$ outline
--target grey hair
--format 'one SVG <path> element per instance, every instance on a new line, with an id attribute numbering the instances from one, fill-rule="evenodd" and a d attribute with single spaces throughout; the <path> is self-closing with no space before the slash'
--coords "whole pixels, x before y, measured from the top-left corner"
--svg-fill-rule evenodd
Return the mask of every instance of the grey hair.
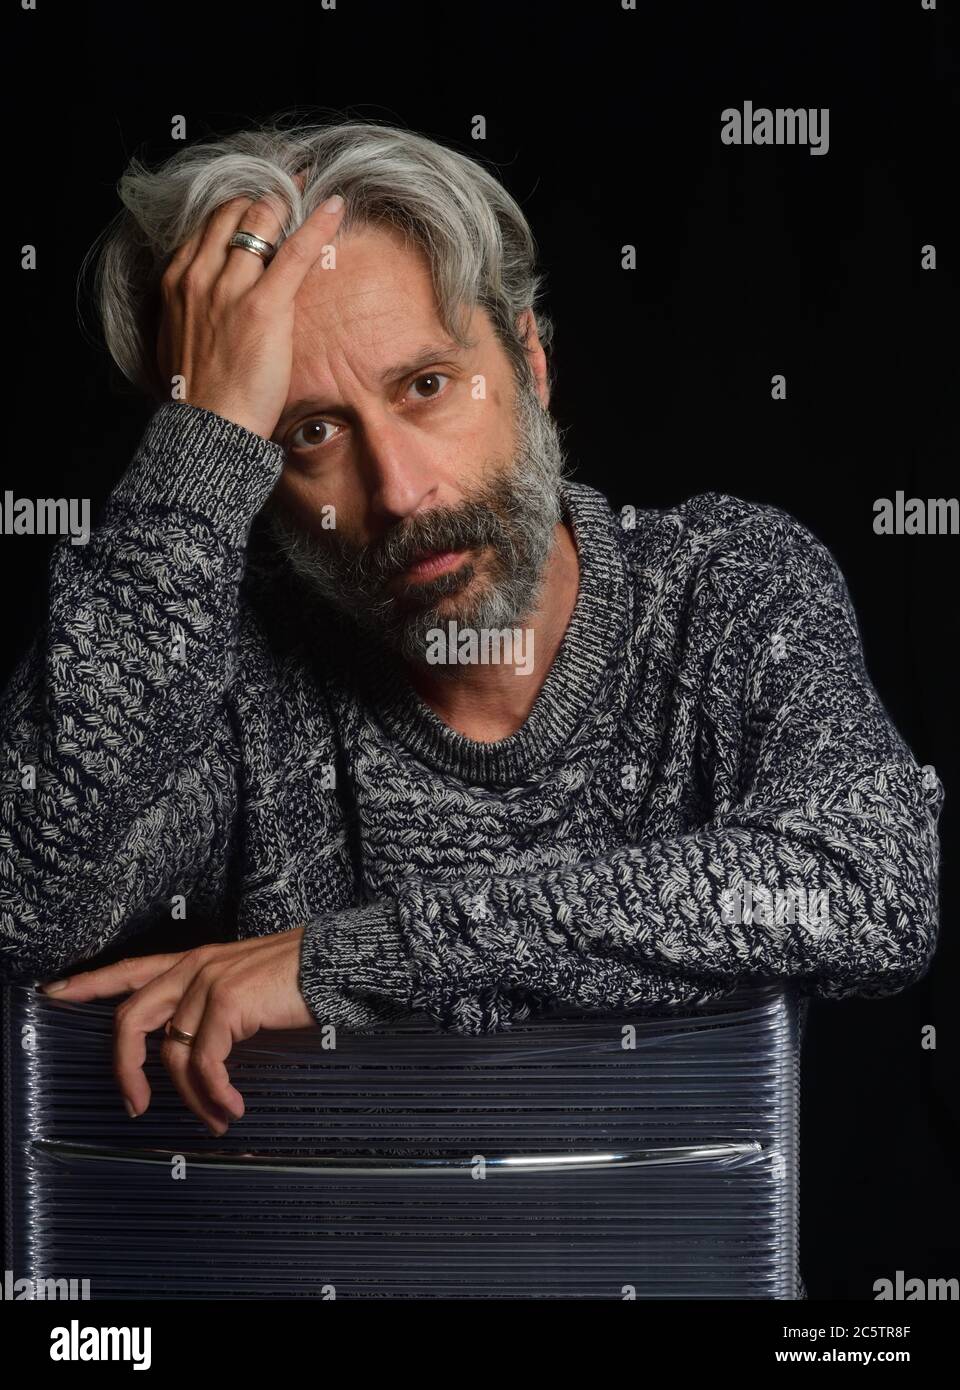
<path id="1" fill-rule="evenodd" d="M 124 208 L 90 248 L 80 273 L 81 286 L 93 266 L 93 296 L 108 351 L 126 379 L 160 401 L 169 398 L 170 384 L 161 378 L 156 358 L 161 276 L 174 251 L 190 238 L 220 205 L 238 196 L 269 200 L 282 220 L 284 237 L 291 234 L 327 197 L 339 192 L 346 201 L 340 232 L 366 224 L 388 223 L 420 247 L 429 260 L 440 321 L 454 340 L 463 346 L 472 309 L 484 308 L 520 382 L 530 375 L 525 338 L 518 321 L 524 310 L 531 309 L 545 352 L 553 341 L 553 323 L 537 305 L 544 277 L 536 270 L 536 244 L 523 212 L 498 179 L 475 160 L 418 133 L 377 123 L 282 124 L 273 116 L 269 124 L 185 147 L 153 171 L 134 157 L 117 185 Z M 300 171 L 306 174 L 302 194 L 292 177 Z"/>

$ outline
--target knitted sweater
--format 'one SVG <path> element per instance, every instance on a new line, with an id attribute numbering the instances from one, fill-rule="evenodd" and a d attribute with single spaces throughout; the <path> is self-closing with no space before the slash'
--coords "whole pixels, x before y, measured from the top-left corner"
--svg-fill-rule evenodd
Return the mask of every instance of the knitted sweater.
<path id="1" fill-rule="evenodd" d="M 567 481 L 562 498 L 580 558 L 580 592 L 562 645 L 524 727 L 497 743 L 478 743 L 452 730 L 418 698 L 396 662 L 297 587 L 299 580 L 250 560 L 251 528 L 284 463 L 279 446 L 193 405 L 167 404 L 156 412 L 88 545 L 60 544 L 52 558 L 48 625 L 17 670 L 0 705 L 3 758 L 0 882 L 0 945 L 6 978 L 51 978 L 161 914 L 221 911 L 239 938 L 304 926 L 300 986 L 315 1019 L 356 1029 L 415 1010 L 462 1034 L 501 1030 L 545 1008 L 621 1011 L 697 1006 L 756 982 L 785 981 L 806 997 L 880 996 L 898 991 L 925 972 L 936 944 L 939 780 L 917 766 L 870 684 L 845 583 L 825 546 L 783 511 L 710 492 L 669 511 L 641 511 L 628 529 L 595 489 Z M 805 894 L 827 911 L 790 913 Z M 763 911 L 764 887 L 782 906 Z"/>

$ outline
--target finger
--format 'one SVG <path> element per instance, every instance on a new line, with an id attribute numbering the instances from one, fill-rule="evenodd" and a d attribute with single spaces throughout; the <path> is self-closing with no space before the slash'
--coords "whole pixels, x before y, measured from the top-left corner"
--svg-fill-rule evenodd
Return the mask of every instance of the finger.
<path id="1" fill-rule="evenodd" d="M 201 224 L 193 234 L 175 250 L 166 263 L 162 278 L 165 284 L 177 282 L 185 269 L 190 264 L 200 248 L 205 230 L 205 224 Z"/>
<path id="2" fill-rule="evenodd" d="M 284 240 L 261 280 L 263 291 L 285 303 L 292 301 L 306 276 L 325 248 L 331 244 L 342 221 L 345 210 L 344 200 L 338 195 L 334 195 L 313 212 L 297 230 Z"/>
<path id="3" fill-rule="evenodd" d="M 227 1132 L 232 1114 L 213 1103 L 198 1084 L 191 1069 L 192 1045 L 184 1044 L 169 1036 L 164 1039 L 160 1050 L 161 1058 L 176 1089 L 187 1108 L 218 1137 Z"/>
<path id="4" fill-rule="evenodd" d="M 192 284 L 199 290 L 209 287 L 222 272 L 229 253 L 228 243 L 231 236 L 238 227 L 242 218 L 256 200 L 243 196 L 227 200 L 210 214 L 202 230 L 198 247 L 189 267 Z"/>
<path id="5" fill-rule="evenodd" d="M 148 1034 L 163 1025 L 172 1016 L 199 966 L 195 956 L 190 959 L 183 957 L 164 974 L 155 978 L 117 1008 L 114 1018 L 113 1070 L 115 1078 L 129 1111 L 137 1115 L 142 1114 L 149 1104 L 151 1093 L 143 1068 L 146 1057 L 146 1039 Z"/>
<path id="6" fill-rule="evenodd" d="M 45 983 L 42 987 L 44 993 L 75 1002 L 85 1002 L 99 998 L 109 998 L 139 990 L 184 958 L 185 952 L 126 959 L 104 967 L 70 977 Z"/>
<path id="7" fill-rule="evenodd" d="M 225 1051 L 211 1056 L 209 1049 L 213 1018 L 220 1019 L 218 1039 L 223 1039 L 223 1020 L 229 1018 L 229 1010 L 225 1005 L 223 992 L 230 987 L 222 980 L 210 988 L 202 971 L 188 988 L 169 1025 L 191 1034 L 194 1040 L 189 1049 L 189 1068 L 194 1083 L 207 1100 L 236 1119 L 242 1118 L 245 1108 L 242 1096 L 231 1084 L 224 1063 L 239 1033 L 227 1026 Z"/>
<path id="8" fill-rule="evenodd" d="M 253 200 L 248 197 L 240 197 L 229 201 L 216 209 L 174 253 L 168 262 L 161 278 L 161 288 L 165 299 L 170 302 L 187 269 L 193 265 L 211 234 L 211 224 L 215 222 L 217 229 L 228 226 L 233 230 L 237 218 Z M 220 240 L 218 230 L 215 240 Z M 205 267 L 200 266 L 201 274 Z"/>
<path id="9" fill-rule="evenodd" d="M 209 1020 L 217 1011 L 222 1019 L 228 1016 L 228 1011 L 218 997 L 225 987 L 221 981 L 211 986 L 207 974 L 200 972 L 183 996 L 168 1026 L 168 1031 L 175 1028 L 192 1035 L 193 1043 L 185 1044 L 171 1037 L 162 1049 L 164 1061 L 185 1101 L 206 1122 L 226 1125 L 230 1119 L 241 1119 L 245 1109 L 242 1095 L 231 1086 L 223 1061 L 232 1046 L 233 1034 L 228 1025 L 226 1051 L 218 1058 L 209 1058 L 204 1040 L 209 1034 Z"/>
<path id="10" fill-rule="evenodd" d="M 280 243 L 284 221 L 289 211 L 285 206 L 282 212 L 272 200 L 262 199 L 253 203 L 245 210 L 226 240 L 224 264 L 219 281 L 239 293 L 256 283 L 262 276 L 267 264 L 261 256 L 243 248 L 229 246 L 230 235 L 237 231 L 248 232 L 276 246 Z"/>
<path id="11" fill-rule="evenodd" d="M 245 1112 L 245 1104 L 242 1095 L 231 1083 L 226 1062 L 238 1037 L 236 1028 L 231 1024 L 229 1011 L 208 995 L 208 1003 L 191 1050 L 191 1068 L 199 1083 L 213 1104 L 226 1111 L 236 1119 L 242 1118 Z"/>
<path id="12" fill-rule="evenodd" d="M 284 223 L 291 209 L 285 203 L 278 207 L 274 200 L 264 198 L 246 208 L 233 232 L 250 232 L 276 247 L 281 241 Z M 221 282 L 240 292 L 257 284 L 268 264 L 262 257 L 239 246 L 228 246 Z M 302 193 L 306 174 L 294 174 L 293 181 Z"/>

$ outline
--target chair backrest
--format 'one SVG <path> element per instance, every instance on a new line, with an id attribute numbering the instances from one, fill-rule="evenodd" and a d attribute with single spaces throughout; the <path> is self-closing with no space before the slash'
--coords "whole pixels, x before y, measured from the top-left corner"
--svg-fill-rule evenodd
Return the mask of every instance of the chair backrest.
<path id="1" fill-rule="evenodd" d="M 111 1071 L 112 1004 L 70 1005 L 17 986 L 4 990 L 7 1269 L 28 1280 L 88 1279 L 91 1298 L 349 1297 L 798 1298 L 797 1254 L 799 1046 L 797 1000 L 773 986 L 743 993 L 691 1015 L 546 1014 L 508 1033 L 476 1038 L 442 1034 L 416 1020 L 331 1041 L 321 1030 L 259 1035 L 236 1048 L 229 1066 L 248 1113 L 218 1140 L 185 1110 L 153 1048 L 146 1067 L 154 1095 L 148 1112 L 134 1121 L 126 1117 Z"/>

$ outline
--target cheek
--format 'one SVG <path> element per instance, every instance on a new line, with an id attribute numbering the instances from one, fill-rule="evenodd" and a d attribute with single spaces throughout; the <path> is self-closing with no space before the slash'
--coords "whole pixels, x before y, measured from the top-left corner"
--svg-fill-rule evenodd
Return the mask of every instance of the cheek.
<path id="1" fill-rule="evenodd" d="M 498 434 L 509 428 L 509 413 L 504 407 L 499 387 L 487 380 L 485 386 L 486 396 L 474 400 L 471 394 L 468 398 L 469 413 L 473 420 L 475 428 L 489 434 Z"/>
<path id="2" fill-rule="evenodd" d="M 320 476 L 312 478 L 288 466 L 283 470 L 272 497 L 287 522 L 312 533 L 340 528 L 350 511 L 350 499 L 345 496 L 343 488 L 332 488 L 330 481 Z"/>
<path id="3" fill-rule="evenodd" d="M 509 412 L 503 407 L 500 390 L 488 388 L 487 399 L 474 400 L 469 397 L 465 408 L 458 412 L 453 432 L 459 443 L 464 463 L 482 464 L 492 458 L 505 459 L 512 455 L 515 445 L 513 425 Z"/>

